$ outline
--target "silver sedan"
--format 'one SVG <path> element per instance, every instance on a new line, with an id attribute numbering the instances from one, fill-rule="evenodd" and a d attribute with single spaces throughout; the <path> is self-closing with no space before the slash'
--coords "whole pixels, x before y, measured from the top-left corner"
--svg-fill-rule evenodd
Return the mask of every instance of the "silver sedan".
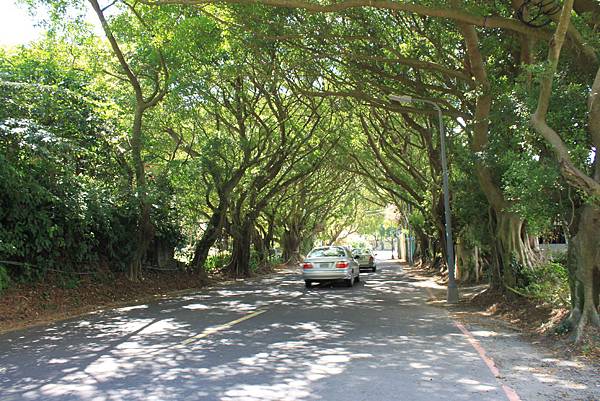
<path id="1" fill-rule="evenodd" d="M 359 248 L 353 250 L 353 254 L 355 258 L 358 262 L 361 269 L 371 269 L 372 273 L 376 271 L 375 259 L 373 254 L 369 250 L 365 249 L 357 249 Z M 359 257 L 356 259 L 357 255 Z"/>
<path id="2" fill-rule="evenodd" d="M 343 280 L 348 287 L 352 287 L 354 283 L 360 281 L 360 270 L 358 262 L 355 260 L 350 250 L 340 246 L 329 246 L 315 248 L 309 253 L 302 264 L 303 272 L 303 277 L 307 288 L 310 288 L 314 282 L 320 282 L 334 280 Z"/>

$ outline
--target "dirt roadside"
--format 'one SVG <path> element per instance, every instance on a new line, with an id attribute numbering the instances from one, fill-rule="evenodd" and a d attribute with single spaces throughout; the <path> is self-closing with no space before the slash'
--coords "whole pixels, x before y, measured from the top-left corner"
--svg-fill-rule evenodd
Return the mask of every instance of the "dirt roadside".
<path id="1" fill-rule="evenodd" d="M 157 299 L 174 297 L 194 292 L 206 287 L 230 282 L 232 279 L 216 274 L 209 275 L 208 281 L 202 282 L 197 275 L 184 272 L 171 272 L 149 271 L 144 274 L 143 282 L 131 283 L 123 274 L 92 278 L 85 277 L 75 282 L 70 282 L 60 277 L 48 277 L 44 282 L 33 285 L 17 285 L 4 292 L 0 297 L 0 334 L 82 316 L 93 312 L 144 303 Z M 273 269 L 264 269 L 256 273 L 257 278 L 273 273 Z"/>
<path id="2" fill-rule="evenodd" d="M 464 325 L 493 361 L 500 373 L 499 379 L 517 392 L 521 400 L 543 401 L 552 400 L 600 401 L 600 359 L 595 349 L 597 340 L 593 338 L 583 346 L 574 346 L 566 335 L 554 335 L 548 328 L 540 327 L 550 311 L 536 309 L 536 305 L 513 305 L 522 309 L 510 312 L 510 305 L 503 304 L 503 299 L 490 297 L 484 302 L 479 295 L 486 286 L 461 287 L 461 302 L 453 307 L 445 304 L 446 288 L 432 273 L 405 266 L 404 271 L 413 278 L 418 279 L 417 285 L 426 289 L 430 299 L 428 304 L 445 309 L 456 322 Z M 473 303 L 469 302 L 473 297 L 477 301 Z"/>

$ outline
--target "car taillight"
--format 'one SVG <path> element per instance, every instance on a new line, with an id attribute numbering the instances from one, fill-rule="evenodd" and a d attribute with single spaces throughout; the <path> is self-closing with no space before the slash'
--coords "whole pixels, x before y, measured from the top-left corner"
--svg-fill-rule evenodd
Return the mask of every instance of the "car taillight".
<path id="1" fill-rule="evenodd" d="M 309 269 L 313 268 L 313 264 L 307 262 L 302 264 L 303 269 Z"/>
<path id="2" fill-rule="evenodd" d="M 344 261 L 340 261 L 336 263 L 336 268 L 347 268 L 349 266 L 349 262 Z"/>

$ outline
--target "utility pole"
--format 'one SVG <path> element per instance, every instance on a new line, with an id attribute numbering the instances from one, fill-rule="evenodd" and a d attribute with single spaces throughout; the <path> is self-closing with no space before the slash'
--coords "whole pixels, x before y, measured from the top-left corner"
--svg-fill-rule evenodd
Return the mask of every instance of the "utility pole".
<path id="1" fill-rule="evenodd" d="M 447 258 L 448 276 L 447 303 L 458 303 L 459 299 L 458 289 L 455 278 L 455 264 L 454 247 L 451 223 L 451 214 L 449 200 L 449 184 L 445 138 L 445 134 L 441 109 L 437 103 L 429 100 L 415 98 L 404 95 L 400 96 L 396 95 L 389 95 L 390 101 L 401 103 L 405 103 L 420 102 L 430 104 L 437 110 L 439 126 L 440 140 L 440 147 L 442 170 L 445 222 L 445 229 Z"/>

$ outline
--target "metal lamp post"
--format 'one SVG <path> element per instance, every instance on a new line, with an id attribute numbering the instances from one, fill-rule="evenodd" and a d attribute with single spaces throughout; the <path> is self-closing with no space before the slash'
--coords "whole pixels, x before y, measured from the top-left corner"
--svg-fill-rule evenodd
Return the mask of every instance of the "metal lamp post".
<path id="1" fill-rule="evenodd" d="M 447 303 L 458 303 L 459 299 L 458 289 L 455 278 L 455 264 L 454 247 L 451 223 L 451 214 L 449 200 L 449 184 L 445 140 L 445 134 L 441 109 L 436 102 L 404 95 L 390 95 L 389 100 L 394 102 L 405 103 L 420 102 L 430 104 L 437 110 L 439 123 L 441 160 L 442 165 L 443 181 L 444 210 L 445 214 L 445 228 L 447 255 L 448 276 Z"/>

